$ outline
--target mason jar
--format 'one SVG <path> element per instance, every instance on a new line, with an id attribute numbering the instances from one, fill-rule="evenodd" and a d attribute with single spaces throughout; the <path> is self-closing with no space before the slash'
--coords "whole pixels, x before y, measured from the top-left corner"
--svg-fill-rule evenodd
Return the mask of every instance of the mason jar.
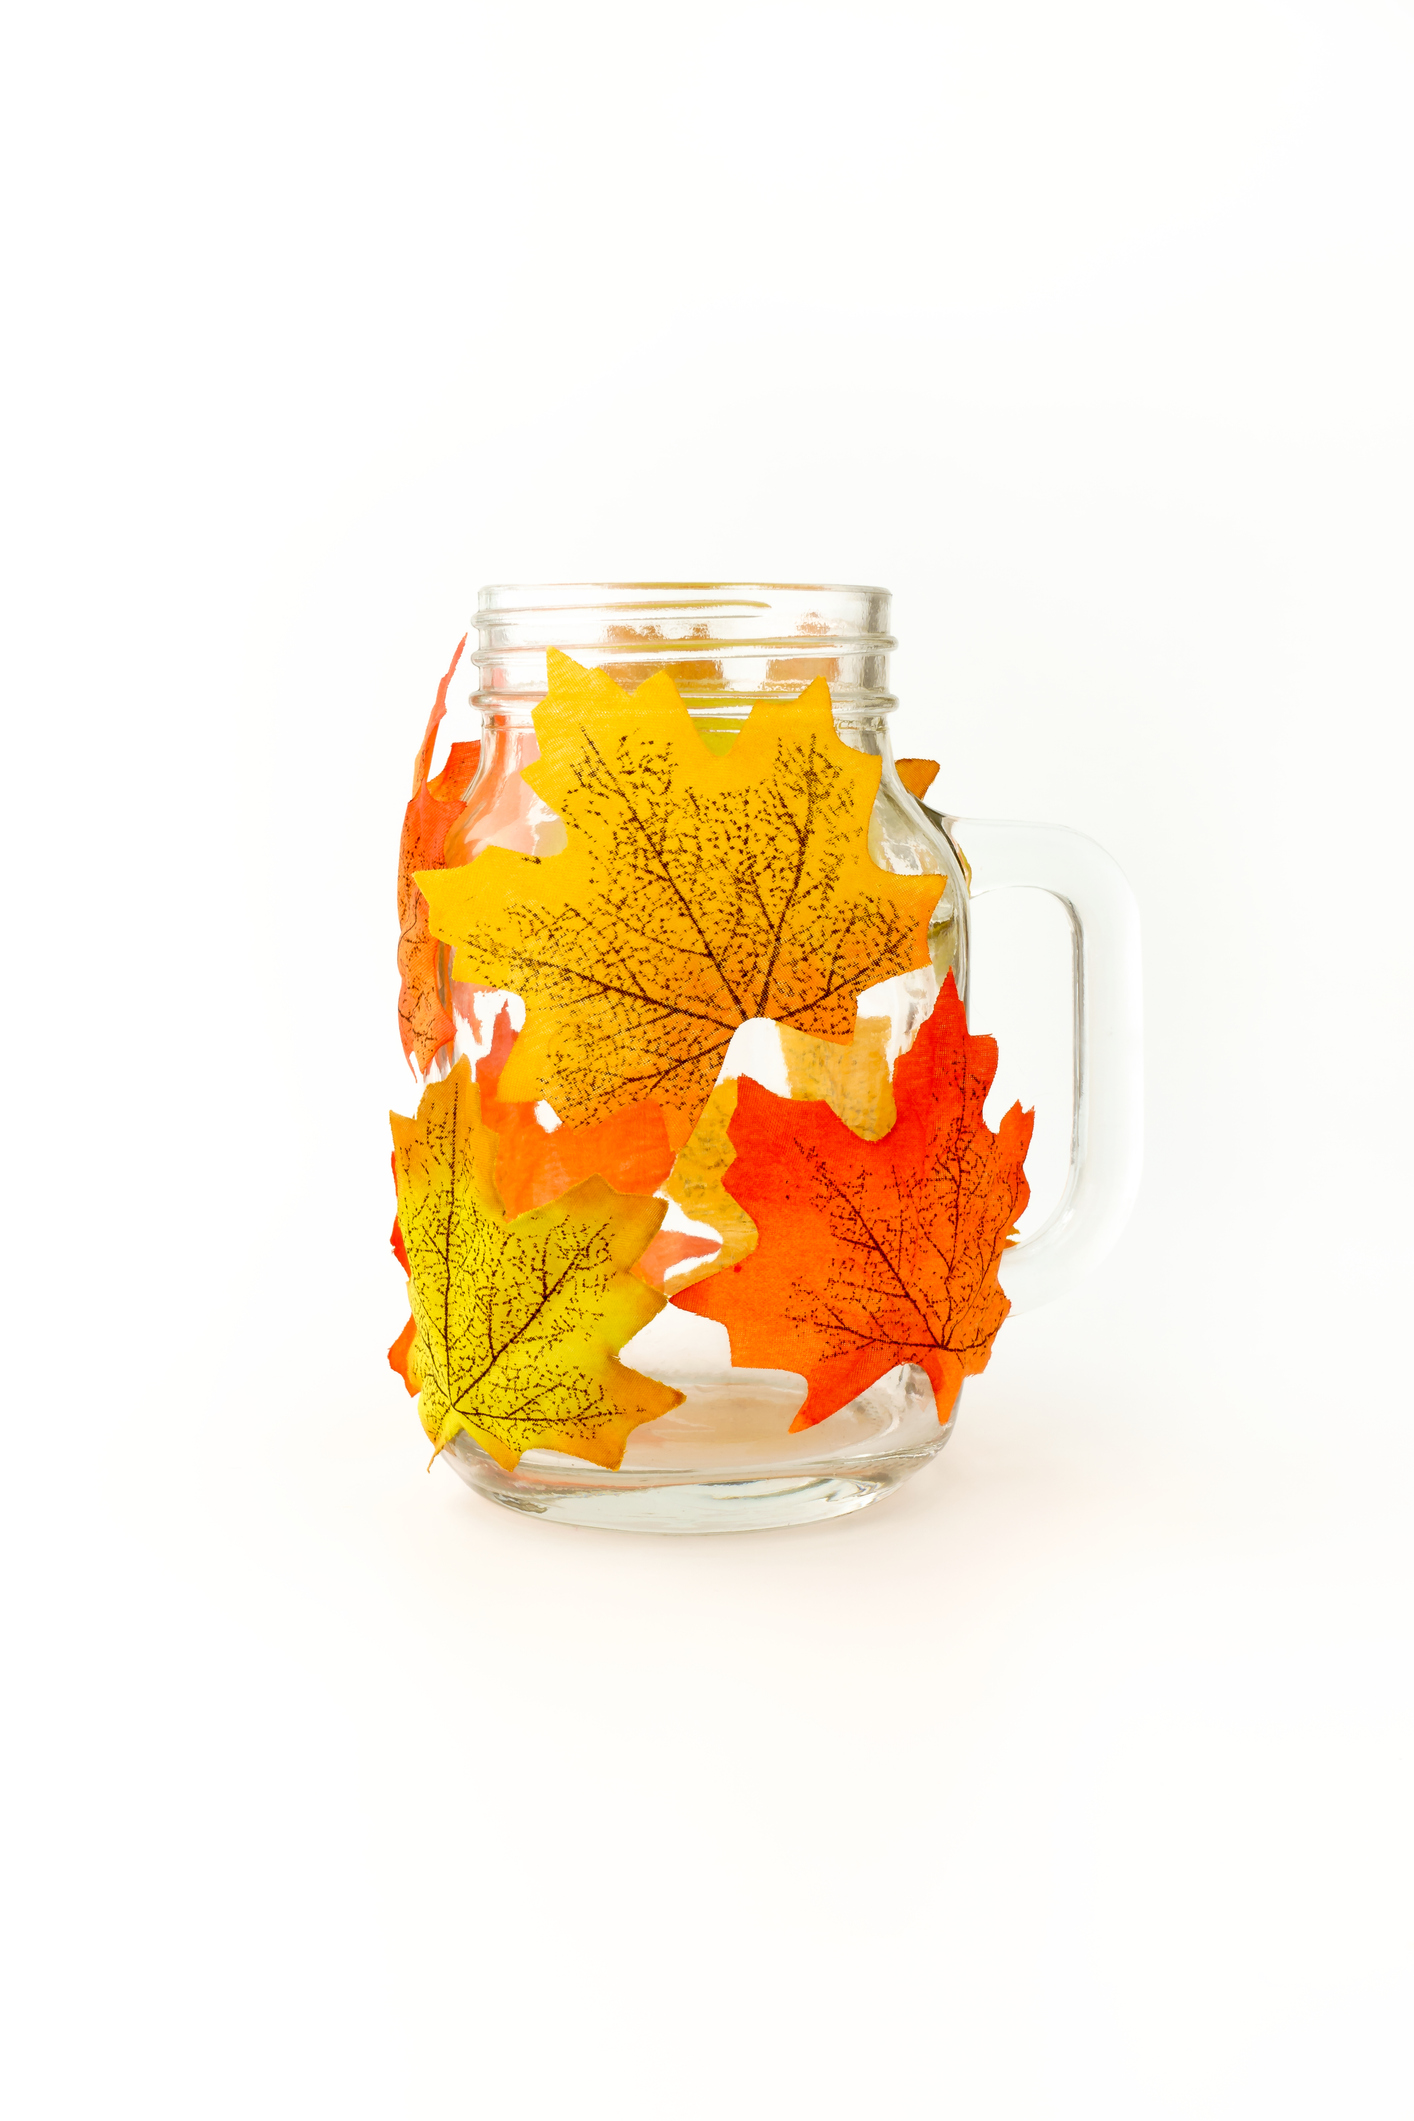
<path id="1" fill-rule="evenodd" d="M 577 829 L 572 803 L 548 799 L 535 718 L 557 673 L 556 744 L 573 749 L 573 700 L 631 737 L 634 695 L 671 719 L 670 678 L 707 760 L 731 759 L 755 707 L 823 700 L 838 744 L 878 765 L 855 773 L 828 744 L 838 781 L 868 788 L 855 851 L 822 838 L 808 889 L 831 890 L 831 866 L 861 852 L 908 907 L 928 906 L 908 963 L 881 955 L 886 977 L 858 979 L 819 1037 L 800 1033 L 767 981 L 732 975 L 745 1000 L 697 1071 L 695 1098 L 675 1107 L 673 1086 L 657 1085 L 669 1141 L 634 1229 L 657 1223 L 626 1317 L 642 1319 L 613 1359 L 655 1387 L 620 1446 L 577 1454 L 572 1423 L 545 1449 L 533 1425 L 477 1433 L 475 1383 L 464 1385 L 439 1453 L 482 1496 L 528 1514 L 574 1523 L 662 1531 L 731 1530 L 808 1522 L 859 1508 L 881 1497 L 941 1451 L 957 1418 L 961 1382 L 930 1359 L 897 1361 L 822 1418 L 799 1419 L 815 1394 L 808 1374 L 792 1367 L 794 1298 L 783 1299 L 778 1349 L 757 1313 L 751 1333 L 737 1332 L 722 1290 L 749 1263 L 757 1234 L 733 1191 L 731 1163 L 745 1108 L 788 1130 L 798 1101 L 831 1101 L 826 1134 L 851 1172 L 887 1150 L 895 1120 L 892 1092 L 929 1025 L 956 1009 L 956 1050 L 969 991 L 969 901 L 986 889 L 1037 887 L 1061 899 L 1073 933 L 1074 1087 L 1069 1171 L 1060 1202 L 1041 1230 L 1006 1243 L 992 1315 L 1059 1296 L 1113 1243 L 1134 1199 L 1140 1155 L 1139 931 L 1133 899 L 1116 865 L 1092 842 L 1061 827 L 956 818 L 927 801 L 928 765 L 892 757 L 890 594 L 879 587 L 653 583 L 497 587 L 481 591 L 471 646 L 447 694 L 479 715 L 480 746 L 467 787 L 441 790 L 461 806 L 420 878 L 431 902 L 442 1045 L 414 1057 L 419 1089 L 478 1082 L 479 1126 L 516 1122 L 518 1140 L 549 1136 L 595 1119 L 593 1106 L 562 1113 L 523 1067 L 511 1101 L 497 1091 L 498 1071 L 525 1031 L 528 1000 L 506 968 L 522 961 L 489 940 L 500 928 L 495 879 L 549 880 Z M 574 954 L 594 956 L 606 917 L 601 898 L 536 929 L 529 1004 L 545 1015 L 582 997 Z M 715 889 L 705 867 L 726 802 L 705 763 L 691 793 L 694 840 L 665 884 L 676 923 L 693 920 L 693 892 Z M 776 828 L 767 772 L 759 778 L 746 883 L 790 854 L 799 816 L 782 794 Z M 654 949 L 661 897 L 627 882 L 611 903 L 640 950 Z M 871 1278 L 895 1272 L 875 1236 L 849 1300 L 867 1318 Z M 623 1173 L 618 1165 L 587 1180 L 601 1208 Z M 551 939 L 562 958 L 548 1002 L 542 992 Z M 798 1275 L 807 1300 L 816 1255 L 802 1247 Z M 544 1363 L 564 1367 L 564 1341 L 545 1346 Z M 847 1249 L 830 1268 L 849 1285 Z M 485 1299 L 498 1317 L 516 1293 Z"/>

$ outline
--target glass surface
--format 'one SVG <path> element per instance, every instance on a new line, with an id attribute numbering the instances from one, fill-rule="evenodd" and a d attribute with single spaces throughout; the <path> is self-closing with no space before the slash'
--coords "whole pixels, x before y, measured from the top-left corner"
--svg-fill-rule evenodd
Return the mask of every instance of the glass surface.
<path id="1" fill-rule="evenodd" d="M 756 699 L 795 697 L 817 676 L 829 684 L 836 728 L 844 743 L 883 762 L 867 843 L 874 861 L 897 874 L 941 874 L 946 882 L 928 931 L 931 964 L 862 993 L 858 1014 L 889 1018 L 889 1064 L 911 1043 L 950 969 L 967 1000 L 968 898 L 963 866 L 941 815 L 912 798 L 899 780 L 889 743 L 889 594 L 878 588 L 817 585 L 604 584 L 490 588 L 480 593 L 476 646 L 458 673 L 475 672 L 467 704 L 481 711 L 482 753 L 463 817 L 447 836 L 443 861 L 453 867 L 492 845 L 545 857 L 565 846 L 563 824 L 520 776 L 538 754 L 531 714 L 547 689 L 546 649 L 553 646 L 631 691 L 656 671 L 668 670 L 711 750 L 728 750 Z M 622 1349 L 622 1361 L 681 1390 L 683 1404 L 633 1432 L 618 1472 L 553 1451 L 529 1451 L 508 1474 L 463 1431 L 443 1453 L 473 1488 L 504 1505 L 567 1522 L 659 1530 L 725 1530 L 803 1522 L 864 1506 L 925 1464 L 946 1442 L 957 1406 L 938 1408 L 924 1371 L 902 1364 L 819 1425 L 793 1435 L 789 1425 L 807 1393 L 804 1377 L 790 1371 L 733 1368 L 725 1327 L 668 1306 Z M 1096 1020 L 1084 1014 L 1085 863 L 1060 859 L 1062 892 L 1077 935 L 1077 1111 L 1071 1180 L 1038 1281 L 1055 1294 L 1062 1283 L 1092 1134 L 1126 1170 L 1092 1167 L 1087 1228 L 1092 1241 L 1128 1185 L 1133 1158 L 1115 1133 L 1096 1128 L 1086 1069 Z M 524 1014 L 520 999 L 455 986 L 448 951 L 439 954 L 439 983 L 457 1034 L 432 1065 L 440 1077 L 463 1055 L 481 1058 L 503 1003 L 518 1029 Z M 777 1026 L 757 1018 L 735 1032 L 721 1076 L 750 1075 L 781 1095 L 789 1089 Z M 1108 1036 L 1127 1005 L 1129 968 L 1103 949 L 1089 968 L 1106 1001 L 1108 973 L 1119 1003 L 1101 1011 Z M 978 849 L 1024 865 L 1027 826 L 994 828 L 970 821 Z M 664 1228 L 715 1239 L 717 1233 L 669 1200 Z M 1033 844 L 1026 874 L 996 881 L 1037 884 L 1049 853 Z M 669 1296 L 704 1263 L 695 1260 L 666 1282 Z M 1132 1074 L 1135 1055 L 1124 1050 L 1111 1074 Z M 1109 910 L 1133 903 L 1115 869 L 1120 889 Z"/>

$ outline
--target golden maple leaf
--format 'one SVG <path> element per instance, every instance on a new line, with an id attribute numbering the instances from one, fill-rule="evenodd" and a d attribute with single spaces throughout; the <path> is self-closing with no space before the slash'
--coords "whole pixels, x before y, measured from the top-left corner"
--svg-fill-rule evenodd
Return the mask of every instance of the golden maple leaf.
<path id="1" fill-rule="evenodd" d="M 420 1397 L 422 1424 L 439 1452 L 462 1429 L 508 1472 L 526 1449 L 553 1449 L 616 1468 L 631 1430 L 679 1405 L 682 1394 L 619 1363 L 617 1350 L 663 1308 L 665 1299 L 630 1272 L 659 1229 L 666 1207 L 661 1200 L 619 1194 L 600 1177 L 586 1179 L 553 1202 L 511 1219 L 501 1204 L 492 1179 L 498 1136 L 482 1122 L 478 1087 L 465 1056 L 442 1081 L 427 1086 L 414 1119 L 392 1114 L 399 1223 L 409 1264 L 413 1332 L 396 1343 L 391 1358 Z"/>
<path id="2" fill-rule="evenodd" d="M 677 1156 L 663 1190 L 686 1214 L 718 1232 L 722 1246 L 708 1264 L 680 1263 L 680 1274 L 674 1278 L 674 1289 L 683 1288 L 744 1258 L 755 1246 L 757 1233 L 753 1221 L 724 1188 L 723 1177 L 736 1153 L 727 1133 L 737 1105 L 738 1081 L 734 1078 L 716 1084 L 691 1136 Z"/>
<path id="3" fill-rule="evenodd" d="M 896 1111 L 887 1053 L 890 1019 L 868 1016 L 859 1018 L 852 1041 L 844 1047 L 811 1038 L 784 1025 L 780 1034 L 792 1099 L 823 1100 L 852 1131 L 869 1140 L 879 1139 L 895 1125 Z"/>
<path id="4" fill-rule="evenodd" d="M 630 698 L 601 671 L 587 671 L 552 649 L 548 657 L 550 690 L 534 715 L 541 756 L 523 777 L 565 822 L 567 847 L 543 859 L 488 847 L 462 868 L 418 873 L 436 936 L 456 946 L 455 977 L 521 994 L 528 1014 L 502 1086 L 507 1098 L 545 1098 L 564 1122 L 584 1125 L 649 1096 L 670 1112 L 680 1141 L 702 1113 L 735 1029 L 760 1016 L 839 1043 L 852 1038 L 860 990 L 928 962 L 927 929 L 945 878 L 888 873 L 871 860 L 866 837 L 882 764 L 848 747 L 835 732 L 827 685 L 817 679 L 794 702 L 759 701 L 724 756 L 709 751 L 666 672 L 655 673 Z"/>

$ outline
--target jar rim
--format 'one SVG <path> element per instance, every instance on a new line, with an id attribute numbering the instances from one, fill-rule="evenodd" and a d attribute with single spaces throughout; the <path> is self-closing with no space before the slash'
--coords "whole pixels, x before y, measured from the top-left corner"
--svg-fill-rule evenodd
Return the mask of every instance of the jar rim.
<path id="1" fill-rule="evenodd" d="M 765 595 L 802 593 L 868 597 L 888 597 L 891 593 L 880 585 L 820 582 L 777 582 L 670 580 L 642 580 L 638 581 L 531 582 L 485 585 L 478 592 L 478 608 L 507 608 L 500 600 L 529 593 L 559 603 L 569 603 L 579 598 L 605 592 L 644 591 L 722 591 Z"/>

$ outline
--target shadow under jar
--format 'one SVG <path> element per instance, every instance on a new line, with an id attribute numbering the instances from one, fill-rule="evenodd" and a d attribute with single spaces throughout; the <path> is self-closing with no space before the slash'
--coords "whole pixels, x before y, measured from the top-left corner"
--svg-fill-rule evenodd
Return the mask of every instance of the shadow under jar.
<path id="1" fill-rule="evenodd" d="M 757 701 L 794 701 L 815 678 L 828 684 L 836 733 L 847 747 L 882 761 L 868 828 L 868 854 L 881 870 L 944 880 L 928 926 L 928 962 L 863 991 L 858 1015 L 886 1019 L 889 1066 L 912 1044 L 950 970 L 965 1005 L 968 969 L 968 883 L 949 825 L 905 790 L 890 750 L 889 593 L 872 587 L 751 584 L 596 584 L 487 588 L 479 597 L 473 704 L 482 717 L 482 752 L 463 815 L 447 836 L 443 864 L 454 868 L 493 846 L 546 858 L 566 847 L 564 823 L 520 776 L 539 755 L 532 712 L 547 693 L 547 650 L 556 649 L 631 693 L 655 672 L 668 672 L 709 751 L 726 754 Z M 462 1430 L 442 1454 L 479 1494 L 518 1511 L 571 1523 L 656 1531 L 724 1531 L 805 1523 L 853 1510 L 877 1499 L 928 1462 L 949 1438 L 958 1405 L 939 1406 L 923 1368 L 901 1363 L 815 1427 L 791 1432 L 808 1387 L 796 1371 L 734 1366 L 726 1327 L 668 1304 L 620 1350 L 623 1363 L 680 1391 L 681 1405 L 631 1431 L 620 1467 L 611 1471 L 558 1450 L 528 1449 L 508 1472 Z M 974 863 L 996 857 L 996 882 L 1036 884 L 1063 897 L 1076 939 L 1076 1105 L 1070 1181 L 1060 1207 L 1037 1239 L 1008 1253 L 1008 1291 L 1014 1302 L 1054 1295 L 1114 1238 L 1137 1180 L 1137 930 L 1126 885 L 1100 850 L 1061 829 L 968 821 L 959 840 Z M 516 1027 L 524 1020 L 522 998 L 453 984 L 451 950 L 441 950 L 438 982 L 457 1029 L 431 1071 L 443 1077 L 458 1058 L 486 1054 L 496 1011 L 508 1004 Z M 720 1077 L 751 1077 L 781 1096 L 791 1089 L 778 1025 L 758 1016 L 735 1031 Z M 1114 1048 L 1108 1130 L 1095 1126 L 1094 1057 L 1097 1000 Z M 664 1228 L 712 1237 L 671 1192 Z M 1089 940 L 1093 916 L 1111 926 L 1098 985 Z M 1089 880 L 1064 873 L 1080 847 L 1101 865 Z M 1039 1254 L 1032 1288 L 1017 1268 L 1028 1250 Z"/>

